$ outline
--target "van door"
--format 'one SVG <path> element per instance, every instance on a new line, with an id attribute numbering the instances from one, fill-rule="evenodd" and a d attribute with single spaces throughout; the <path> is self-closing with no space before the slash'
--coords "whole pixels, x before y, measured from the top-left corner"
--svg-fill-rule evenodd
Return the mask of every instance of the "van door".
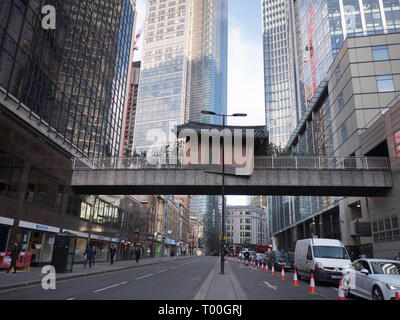
<path id="1" fill-rule="evenodd" d="M 305 271 L 307 274 L 307 276 L 309 276 L 311 271 L 313 268 L 314 264 L 312 252 L 312 246 L 310 245 L 308 245 L 307 250 L 305 265 Z"/>

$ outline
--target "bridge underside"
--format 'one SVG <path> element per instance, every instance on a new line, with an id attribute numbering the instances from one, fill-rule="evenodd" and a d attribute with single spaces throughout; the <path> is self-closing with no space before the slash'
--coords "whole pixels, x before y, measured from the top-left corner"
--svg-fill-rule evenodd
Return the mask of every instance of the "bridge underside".
<path id="1" fill-rule="evenodd" d="M 225 175 L 225 195 L 293 195 L 316 196 L 363 196 L 376 197 L 383 196 L 392 186 L 392 176 L 390 170 L 301 170 L 279 169 L 255 169 L 251 177 L 241 177 L 230 175 Z M 85 194 L 129 195 L 140 194 L 213 195 L 222 194 L 222 179 L 221 174 L 189 169 L 185 170 L 180 169 L 174 170 L 145 169 L 141 170 L 75 170 L 72 179 L 72 187 L 76 193 Z"/>

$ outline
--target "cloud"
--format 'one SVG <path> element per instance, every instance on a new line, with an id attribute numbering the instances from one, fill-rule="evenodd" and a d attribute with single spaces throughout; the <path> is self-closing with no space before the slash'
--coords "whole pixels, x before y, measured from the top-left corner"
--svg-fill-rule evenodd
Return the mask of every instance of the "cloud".
<path id="1" fill-rule="evenodd" d="M 229 22 L 228 53 L 228 113 L 240 112 L 249 114 L 246 118 L 231 118 L 228 124 L 245 125 L 265 125 L 264 81 L 263 64 L 263 47 L 261 34 L 257 40 L 257 35 L 252 34 L 251 36 L 244 34 L 241 29 L 241 25 L 247 22 L 230 18 Z"/>

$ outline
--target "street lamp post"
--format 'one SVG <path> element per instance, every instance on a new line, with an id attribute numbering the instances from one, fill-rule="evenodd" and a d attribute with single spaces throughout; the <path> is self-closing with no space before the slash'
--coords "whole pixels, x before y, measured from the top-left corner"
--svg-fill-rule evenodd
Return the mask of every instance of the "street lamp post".
<path id="1" fill-rule="evenodd" d="M 225 238 L 224 240 L 225 232 L 225 196 L 224 187 L 225 181 L 224 183 L 225 169 L 225 153 L 224 149 L 225 149 L 224 137 L 223 135 L 222 150 L 222 203 L 221 226 L 221 241 L 220 245 L 221 257 L 221 274 L 224 274 L 224 259 L 225 251 L 224 244 Z M 226 119 L 228 116 L 237 117 L 246 117 L 247 115 L 248 114 L 240 113 L 236 113 L 231 115 L 223 114 L 218 114 L 214 112 L 210 111 L 206 111 L 202 110 L 201 113 L 209 115 L 213 115 L 220 116 L 223 118 L 223 124 L 222 129 L 223 133 L 226 125 Z"/>

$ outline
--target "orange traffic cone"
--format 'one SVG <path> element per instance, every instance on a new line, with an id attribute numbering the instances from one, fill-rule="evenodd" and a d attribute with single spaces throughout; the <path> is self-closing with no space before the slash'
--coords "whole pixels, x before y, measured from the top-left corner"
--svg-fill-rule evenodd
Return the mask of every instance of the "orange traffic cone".
<path id="1" fill-rule="evenodd" d="M 338 300 L 345 300 L 344 292 L 342 284 L 342 280 L 340 280 L 339 285 L 338 296 Z"/>
<path id="2" fill-rule="evenodd" d="M 261 271 L 264 271 L 264 264 L 261 264 Z"/>
<path id="3" fill-rule="evenodd" d="M 394 300 L 400 300 L 400 296 L 398 291 L 397 293 L 396 291 Z"/>
<path id="4" fill-rule="evenodd" d="M 265 272 L 268 273 L 269 271 L 268 267 L 268 263 L 266 263 Z"/>
<path id="5" fill-rule="evenodd" d="M 272 264 L 271 275 L 274 275 L 275 274 L 274 265 L 275 264 Z"/>
<path id="6" fill-rule="evenodd" d="M 281 276 L 281 280 L 286 280 L 285 276 L 284 267 L 282 267 Z"/>
<path id="7" fill-rule="evenodd" d="M 309 289 L 308 295 L 309 294 L 315 295 L 320 294 L 316 292 L 316 290 L 314 278 L 313 273 L 311 273 L 311 276 Z"/>
<path id="8" fill-rule="evenodd" d="M 296 269 L 294 269 L 294 273 L 293 286 L 300 286 L 298 280 Z"/>
<path id="9" fill-rule="evenodd" d="M 257 262 L 257 269 L 260 269 L 260 264 L 261 263 Z"/>

